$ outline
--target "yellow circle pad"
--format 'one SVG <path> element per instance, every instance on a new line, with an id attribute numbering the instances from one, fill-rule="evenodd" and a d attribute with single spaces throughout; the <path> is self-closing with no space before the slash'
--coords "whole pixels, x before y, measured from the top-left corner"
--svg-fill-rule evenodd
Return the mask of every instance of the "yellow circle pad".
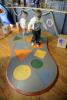
<path id="1" fill-rule="evenodd" d="M 14 79 L 19 80 L 25 80 L 29 78 L 31 74 L 31 68 L 27 65 L 20 65 L 18 66 L 14 69 L 13 74 Z"/>

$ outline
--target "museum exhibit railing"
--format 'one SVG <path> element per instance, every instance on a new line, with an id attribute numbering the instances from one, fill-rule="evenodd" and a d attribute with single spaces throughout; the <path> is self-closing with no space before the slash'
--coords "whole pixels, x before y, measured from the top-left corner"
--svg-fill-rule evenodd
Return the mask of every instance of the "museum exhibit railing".
<path id="1" fill-rule="evenodd" d="M 52 9 L 63 11 L 67 11 L 67 0 L 19 0 L 20 2 L 20 3 L 16 0 L 0 0 L 0 4 L 1 3 L 8 6 L 10 4 L 15 7 L 15 6 L 18 7 L 32 7 L 39 8 Z"/>
<path id="2" fill-rule="evenodd" d="M 46 1 L 47 7 L 47 8 L 52 9 L 60 10 L 63 11 L 67 11 L 67 1 L 58 1 L 60 0 L 54 1 L 56 0 L 51 1 L 51 0 L 48 2 L 48 0 Z"/>

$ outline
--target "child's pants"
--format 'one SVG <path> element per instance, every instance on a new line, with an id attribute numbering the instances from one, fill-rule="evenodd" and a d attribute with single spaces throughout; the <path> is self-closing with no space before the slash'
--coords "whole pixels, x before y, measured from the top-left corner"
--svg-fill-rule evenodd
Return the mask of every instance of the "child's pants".
<path id="1" fill-rule="evenodd" d="M 33 35 L 32 40 L 32 42 L 37 42 L 35 43 L 40 44 L 41 33 L 41 29 L 37 31 L 33 30 L 32 31 Z"/>

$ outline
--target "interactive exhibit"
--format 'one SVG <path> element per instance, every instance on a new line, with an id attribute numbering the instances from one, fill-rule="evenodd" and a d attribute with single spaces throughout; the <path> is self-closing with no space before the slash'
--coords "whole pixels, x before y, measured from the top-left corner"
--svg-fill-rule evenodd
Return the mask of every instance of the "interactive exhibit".
<path id="1" fill-rule="evenodd" d="M 41 42 L 40 47 L 36 47 L 36 43 L 34 46 L 31 46 L 31 38 L 32 34 L 25 34 L 24 36 L 21 34 L 19 34 L 15 36 L 9 41 L 9 45 L 11 52 L 11 57 L 10 62 L 7 69 L 6 74 L 6 75 L 8 82 L 12 88 L 13 88 L 19 92 L 26 95 L 37 95 L 43 93 L 51 88 L 56 81 L 58 74 L 58 69 L 56 64 L 54 60 L 50 54 L 48 50 L 47 39 L 46 35 L 41 37 Z M 47 27 L 51 30 L 52 30 L 52 31 L 54 35 L 58 35 L 54 21 L 53 16 L 51 12 L 47 13 L 42 15 L 45 16 L 46 20 Z M 7 11 L 5 7 L 1 5 L 0 4 L 0 9 L 3 9 L 4 13 L 0 13 L 0 17 L 3 22 L 4 23 L 10 24 L 10 20 L 11 19 L 7 18 Z"/>
<path id="2" fill-rule="evenodd" d="M 42 38 L 40 47 L 38 48 L 36 47 L 36 43 L 32 48 L 30 41 L 31 43 L 31 36 L 25 36 L 24 40 L 22 37 L 23 36 L 18 35 L 16 36 L 12 39 L 10 43 L 11 49 L 11 55 L 12 55 L 9 65 L 7 69 L 7 74 L 6 72 L 7 78 L 7 79 L 10 85 L 19 92 L 26 95 L 35 95 L 40 94 L 46 91 L 47 90 L 49 90 L 56 80 L 57 79 L 58 71 L 57 66 L 55 62 L 50 55 L 48 50 L 47 47 L 47 40 L 46 38 Z"/>
<path id="3" fill-rule="evenodd" d="M 7 8 L 2 4 L 0 2 L 0 20 L 2 24 L 14 24 L 14 22 L 13 17 L 12 17 L 10 12 L 9 12 L 8 8 Z"/>
<path id="4" fill-rule="evenodd" d="M 5 37 L 5 34 L 7 34 L 7 31 L 9 34 L 8 30 L 9 32 L 9 25 L 11 24 L 15 24 L 15 23 L 11 14 L 7 8 L 2 4 L 0 2 L 0 22 L 2 27 L 1 27 L 4 34 L 4 35 L 0 34 L 0 39 Z"/>

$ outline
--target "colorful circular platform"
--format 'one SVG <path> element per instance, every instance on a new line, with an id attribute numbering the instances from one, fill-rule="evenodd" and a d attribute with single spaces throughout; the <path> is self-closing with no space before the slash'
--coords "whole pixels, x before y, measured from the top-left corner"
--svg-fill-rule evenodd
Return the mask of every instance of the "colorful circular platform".
<path id="1" fill-rule="evenodd" d="M 34 48 L 32 47 L 30 42 L 17 41 L 16 43 L 15 41 L 14 49 L 13 47 L 12 53 L 14 53 L 12 58 L 11 59 L 10 63 L 7 69 L 7 79 L 10 85 L 19 92 L 26 95 L 37 95 L 42 93 L 51 88 L 55 82 L 56 81 L 58 72 L 56 64 L 50 55 L 47 48 L 47 43 L 44 43 L 44 48 Z"/>

